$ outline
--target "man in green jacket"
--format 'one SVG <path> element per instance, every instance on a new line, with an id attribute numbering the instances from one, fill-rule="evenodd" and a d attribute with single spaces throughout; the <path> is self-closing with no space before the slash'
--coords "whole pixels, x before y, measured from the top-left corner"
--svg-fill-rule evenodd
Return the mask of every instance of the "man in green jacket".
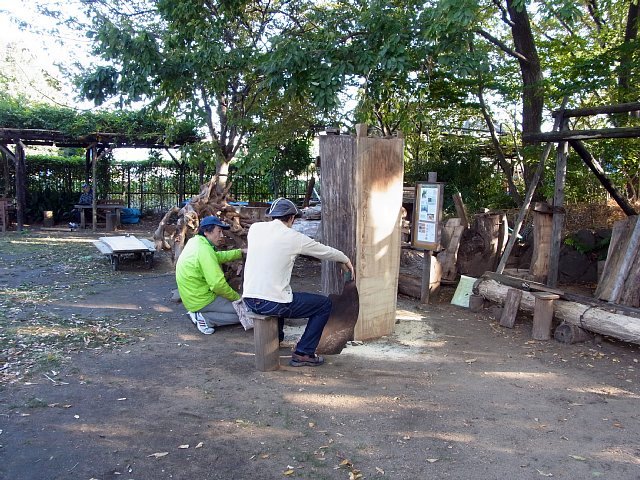
<path id="1" fill-rule="evenodd" d="M 208 335 L 214 333 L 214 327 L 224 325 L 239 323 L 239 319 L 232 302 L 240 299 L 240 295 L 230 287 L 225 278 L 221 264 L 242 258 L 242 251 L 238 249 L 223 251 L 219 251 L 215 248 L 223 244 L 223 230 L 230 229 L 229 225 L 223 222 L 217 217 L 212 215 L 204 218 L 200 223 L 198 234 L 191 238 L 186 244 L 176 263 L 176 281 L 181 299 L 192 321 L 201 333 Z"/>

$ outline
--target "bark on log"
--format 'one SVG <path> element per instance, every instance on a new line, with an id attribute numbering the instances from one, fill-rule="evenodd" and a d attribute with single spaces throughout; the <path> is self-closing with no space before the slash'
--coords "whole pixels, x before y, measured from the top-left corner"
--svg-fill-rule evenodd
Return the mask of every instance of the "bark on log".
<path id="1" fill-rule="evenodd" d="M 421 298 L 422 284 L 421 278 L 408 275 L 400 273 L 398 280 L 398 293 L 419 299 Z"/>
<path id="2" fill-rule="evenodd" d="M 555 317 L 566 322 L 573 324 L 592 332 L 613 337 L 623 341 L 640 344 L 640 323 L 638 319 L 621 314 L 608 311 L 593 305 L 587 305 L 570 301 L 555 300 Z M 487 278 L 481 277 L 474 287 L 475 293 L 482 295 L 484 298 L 500 304 L 504 303 L 509 287 Z M 520 304 L 521 309 L 528 312 L 534 312 L 535 298 L 530 292 L 523 292 Z"/>

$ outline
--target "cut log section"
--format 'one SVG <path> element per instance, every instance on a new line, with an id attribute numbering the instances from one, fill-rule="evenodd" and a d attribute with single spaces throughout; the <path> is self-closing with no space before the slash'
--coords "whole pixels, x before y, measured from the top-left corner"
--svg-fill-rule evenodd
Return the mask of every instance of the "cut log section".
<path id="1" fill-rule="evenodd" d="M 590 333 L 574 324 L 563 322 L 555 329 L 554 338 L 561 343 L 570 344 L 582 342 L 592 339 L 594 337 Z"/>
<path id="2" fill-rule="evenodd" d="M 551 337 L 551 329 L 554 313 L 554 301 L 560 297 L 555 294 L 543 292 L 539 292 L 532 295 L 535 297 L 532 333 L 532 338 L 536 340 L 549 340 Z"/>

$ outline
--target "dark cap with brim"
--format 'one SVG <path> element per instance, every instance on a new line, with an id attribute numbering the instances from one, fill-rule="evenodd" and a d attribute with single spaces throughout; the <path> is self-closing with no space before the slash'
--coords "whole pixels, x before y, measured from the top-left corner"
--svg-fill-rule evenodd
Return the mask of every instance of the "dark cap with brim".
<path id="1" fill-rule="evenodd" d="M 230 225 L 227 224 L 223 222 L 217 217 L 213 215 L 211 215 L 202 219 L 199 227 L 201 228 L 212 225 L 217 226 L 225 230 L 231 229 Z"/>

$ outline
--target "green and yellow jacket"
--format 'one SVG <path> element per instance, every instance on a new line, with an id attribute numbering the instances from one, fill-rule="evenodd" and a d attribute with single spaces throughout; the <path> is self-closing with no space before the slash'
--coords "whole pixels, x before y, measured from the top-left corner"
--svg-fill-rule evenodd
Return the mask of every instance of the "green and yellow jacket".
<path id="1" fill-rule="evenodd" d="M 240 295 L 229 286 L 222 271 L 221 264 L 242 258 L 242 254 L 240 249 L 224 251 L 217 251 L 213 245 L 202 235 L 196 235 L 187 242 L 176 264 L 176 280 L 181 299 L 186 309 L 191 312 L 196 312 L 215 300 L 218 295 L 232 301 L 240 299 Z"/>

